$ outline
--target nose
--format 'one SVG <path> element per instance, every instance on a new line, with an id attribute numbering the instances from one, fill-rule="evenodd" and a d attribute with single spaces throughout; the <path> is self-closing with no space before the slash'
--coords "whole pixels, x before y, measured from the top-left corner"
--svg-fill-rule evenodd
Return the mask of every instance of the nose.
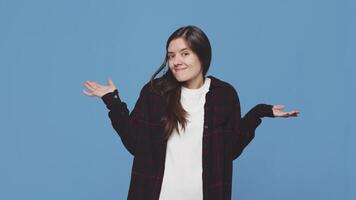
<path id="1" fill-rule="evenodd" d="M 181 64 L 181 60 L 180 60 L 179 56 L 174 56 L 173 61 L 173 65 L 176 66 L 177 66 Z"/>

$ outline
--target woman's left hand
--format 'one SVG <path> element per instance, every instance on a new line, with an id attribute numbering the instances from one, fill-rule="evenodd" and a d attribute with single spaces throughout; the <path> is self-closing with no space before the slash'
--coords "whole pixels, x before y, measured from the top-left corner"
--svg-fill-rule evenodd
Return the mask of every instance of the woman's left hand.
<path id="1" fill-rule="evenodd" d="M 299 113 L 299 111 L 295 110 L 288 112 L 281 111 L 283 110 L 285 106 L 283 105 L 274 105 L 272 108 L 274 117 L 282 117 L 286 118 L 291 117 L 297 117 Z"/>

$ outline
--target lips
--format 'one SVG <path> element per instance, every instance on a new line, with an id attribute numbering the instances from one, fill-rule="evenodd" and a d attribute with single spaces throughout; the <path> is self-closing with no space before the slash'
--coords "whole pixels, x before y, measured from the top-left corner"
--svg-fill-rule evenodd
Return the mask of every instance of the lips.
<path id="1" fill-rule="evenodd" d="M 180 72 L 178 71 L 182 71 L 186 69 L 187 69 L 187 67 L 185 68 L 176 68 L 175 71 Z"/>

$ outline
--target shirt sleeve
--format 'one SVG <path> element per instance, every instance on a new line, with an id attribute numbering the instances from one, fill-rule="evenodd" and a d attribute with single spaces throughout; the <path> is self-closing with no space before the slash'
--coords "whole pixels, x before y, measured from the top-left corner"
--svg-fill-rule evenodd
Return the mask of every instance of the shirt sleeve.
<path id="1" fill-rule="evenodd" d="M 233 98 L 233 103 L 232 110 L 231 114 L 229 118 L 229 125 L 233 128 L 232 143 L 233 141 L 232 148 L 232 158 L 233 160 L 239 157 L 243 151 L 246 146 L 250 143 L 255 136 L 255 132 L 257 127 L 261 124 L 263 117 L 274 117 L 272 109 L 273 106 L 268 104 L 259 104 L 255 106 L 249 111 L 241 119 L 241 111 L 239 98 L 237 93 L 234 89 Z"/>
<path id="2" fill-rule="evenodd" d="M 136 146 L 137 138 L 141 131 L 144 131 L 145 128 L 141 122 L 146 120 L 147 104 L 147 96 L 142 88 L 138 99 L 131 113 L 128 111 L 127 104 L 120 99 L 118 90 L 116 89 L 115 91 L 108 93 L 101 97 L 101 98 L 109 111 L 108 115 L 111 121 L 113 127 L 120 137 L 126 149 L 133 155 L 135 155 L 135 150 Z"/>

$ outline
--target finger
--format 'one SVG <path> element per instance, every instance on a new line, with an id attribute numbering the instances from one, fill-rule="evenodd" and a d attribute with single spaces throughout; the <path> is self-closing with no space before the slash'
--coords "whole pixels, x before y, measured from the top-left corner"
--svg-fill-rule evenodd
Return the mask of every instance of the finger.
<path id="1" fill-rule="evenodd" d="M 294 111 L 290 111 L 292 112 L 288 112 L 285 114 L 289 117 L 293 117 L 297 116 L 298 113 Z"/>
<path id="2" fill-rule="evenodd" d="M 110 79 L 108 79 L 107 83 L 108 81 L 108 85 L 113 86 L 114 86 L 114 84 L 112 80 Z"/>
<path id="3" fill-rule="evenodd" d="M 89 89 L 91 90 L 95 90 L 95 88 L 87 82 L 85 82 L 85 86 Z"/>
<path id="4" fill-rule="evenodd" d="M 93 81 L 89 81 L 89 79 L 87 82 L 92 88 L 97 89 L 98 88 L 103 86 L 98 83 Z"/>
<path id="5" fill-rule="evenodd" d="M 98 88 L 103 86 L 102 85 L 96 82 L 94 82 L 90 81 L 94 87 L 94 88 Z"/>
<path id="6" fill-rule="evenodd" d="M 300 111 L 292 111 L 290 115 L 291 116 L 298 116 L 299 112 Z"/>
<path id="7" fill-rule="evenodd" d="M 291 110 L 293 111 L 289 111 L 289 113 L 299 113 L 299 111 L 295 110 Z"/>
<path id="8" fill-rule="evenodd" d="M 289 113 L 285 113 L 284 112 L 283 117 L 288 118 L 290 116 Z"/>
<path id="9" fill-rule="evenodd" d="M 282 117 L 286 118 L 290 116 L 290 113 L 288 112 L 280 112 L 278 116 L 281 117 Z"/>
<path id="10" fill-rule="evenodd" d="M 98 88 L 98 84 L 95 82 L 87 80 L 86 83 L 90 85 L 92 88 L 97 89 Z"/>
<path id="11" fill-rule="evenodd" d="M 90 96 L 95 96 L 93 94 L 89 92 L 84 89 L 82 90 L 85 95 Z"/>

